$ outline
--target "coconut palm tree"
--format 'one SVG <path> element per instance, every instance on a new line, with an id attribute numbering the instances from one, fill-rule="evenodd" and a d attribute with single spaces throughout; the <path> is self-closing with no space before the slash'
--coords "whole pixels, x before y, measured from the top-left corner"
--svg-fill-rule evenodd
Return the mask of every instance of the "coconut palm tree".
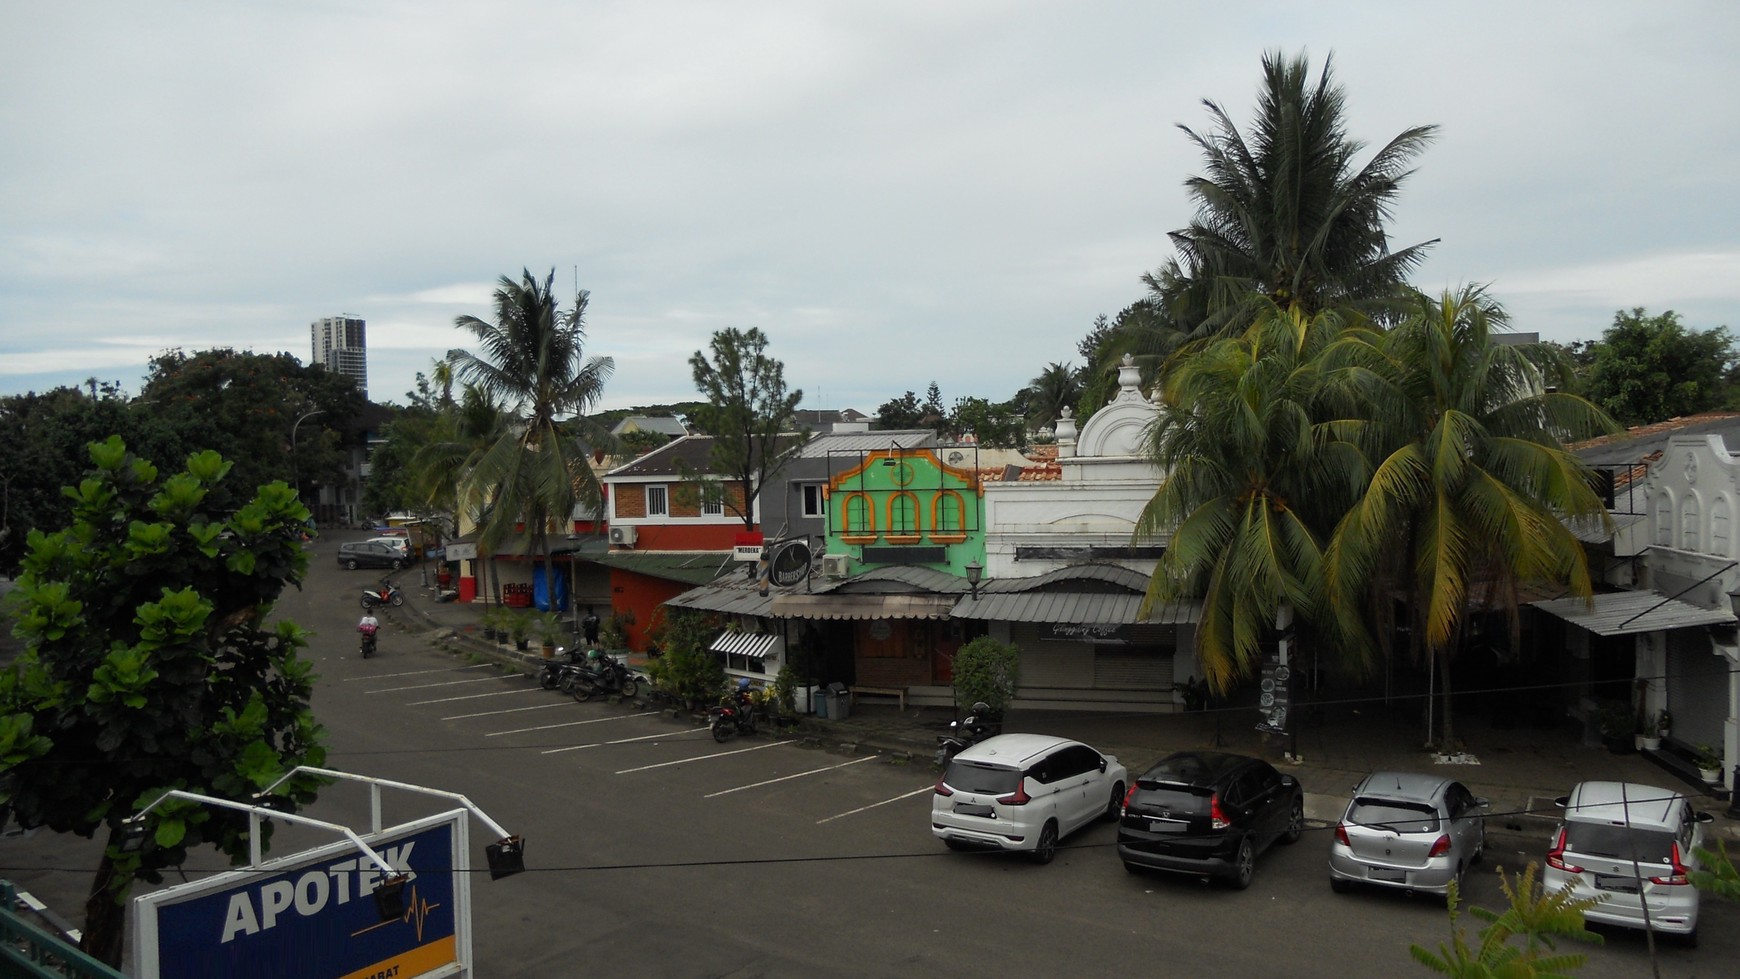
<path id="1" fill-rule="evenodd" d="M 505 407 L 514 418 L 479 455 L 461 480 L 460 497 L 487 502 L 480 526 L 479 549 L 491 552 L 523 523 L 546 569 L 549 565 L 549 532 L 553 521 L 566 525 L 577 503 L 597 508 L 603 492 L 578 436 L 587 435 L 585 414 L 595 405 L 614 366 L 612 358 L 584 356 L 584 320 L 589 294 L 582 289 L 567 312 L 561 311 L 552 290 L 554 271 L 540 284 L 527 269 L 518 283 L 503 275 L 494 294 L 494 322 L 467 315 L 456 318 L 455 325 L 475 336 L 482 353 L 458 350 L 449 353 L 456 375 Z"/>
<path id="2" fill-rule="evenodd" d="M 1371 461 L 1369 485 L 1336 526 L 1325 559 L 1325 576 L 1345 630 L 1359 633 L 1370 625 L 1371 594 L 1407 593 L 1415 655 L 1437 672 L 1444 701 L 1442 740 L 1454 740 L 1448 709 L 1449 669 L 1471 603 L 1509 610 L 1515 633 L 1516 583 L 1531 580 L 1567 581 L 1573 594 L 1587 597 L 1592 589 L 1584 551 L 1565 518 L 1607 519 L 1587 469 L 1563 444 L 1617 427 L 1593 403 L 1549 387 L 1556 366 L 1544 344 L 1501 344 L 1496 338 L 1507 322 L 1504 310 L 1476 286 L 1434 297 L 1414 292 L 1407 317 L 1388 333 L 1366 336 L 1381 367 L 1369 374 L 1367 424 L 1350 437 Z"/>
<path id="3" fill-rule="evenodd" d="M 1313 83 L 1305 55 L 1289 60 L 1274 51 L 1263 56 L 1263 83 L 1253 127 L 1243 135 L 1220 104 L 1205 100 L 1213 125 L 1203 133 L 1180 126 L 1203 153 L 1205 171 L 1185 181 L 1198 212 L 1190 225 L 1170 234 L 1178 256 L 1144 278 L 1160 320 L 1169 328 L 1196 335 L 1242 331 L 1252 320 L 1250 301 L 1259 297 L 1283 308 L 1297 304 L 1307 316 L 1336 304 L 1368 304 L 1392 295 L 1432 242 L 1390 251 L 1385 227 L 1411 162 L 1432 139 L 1436 126 L 1414 126 L 1397 135 L 1360 167 L 1355 161 L 1364 144 L 1347 137 L 1345 91 L 1332 81 L 1332 58 Z"/>
<path id="4" fill-rule="evenodd" d="M 1083 387 L 1083 373 L 1071 365 L 1053 362 L 1038 376 L 1032 379 L 1023 392 L 1025 422 L 1030 431 L 1054 423 L 1066 407 L 1073 409 L 1080 398 Z"/>
<path id="5" fill-rule="evenodd" d="M 1306 624 L 1333 628 L 1337 622 L 1327 608 L 1323 566 L 1324 548 L 1336 518 L 1352 500 L 1364 475 L 1361 458 L 1338 430 L 1350 413 L 1361 370 L 1357 357 L 1366 328 L 1331 311 L 1308 316 L 1296 305 L 1285 309 L 1270 303 L 1262 317 L 1241 336 L 1208 341 L 1169 363 L 1161 389 L 1160 414 L 1152 433 L 1152 457 L 1164 476 L 1137 523 L 1136 539 L 1168 538 L 1145 598 L 1143 615 L 1156 604 L 1200 597 L 1202 606 L 1195 646 L 1207 680 L 1219 692 L 1251 673 L 1259 658 L 1259 640 L 1296 616 Z"/>

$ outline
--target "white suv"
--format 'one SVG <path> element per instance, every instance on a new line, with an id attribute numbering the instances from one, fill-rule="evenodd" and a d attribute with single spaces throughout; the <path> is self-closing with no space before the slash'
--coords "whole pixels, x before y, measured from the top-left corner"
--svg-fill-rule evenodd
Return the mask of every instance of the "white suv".
<path id="1" fill-rule="evenodd" d="M 1126 769 L 1115 758 L 1065 738 L 1032 734 L 1004 734 L 965 749 L 950 760 L 936 785 L 931 818 L 933 833 L 952 849 L 995 849 L 1029 852 L 1037 863 L 1048 863 L 1054 857 L 1059 839 L 1099 818 L 1119 817 L 1128 779 Z"/>
<path id="2" fill-rule="evenodd" d="M 1702 825 L 1714 819 L 1710 814 L 1695 811 L 1687 798 L 1671 790 L 1635 783 L 1594 781 L 1577 784 L 1570 795 L 1554 801 L 1565 809 L 1562 823 L 1553 836 L 1543 880 L 1545 891 L 1552 892 L 1571 884 L 1574 898 L 1598 898 L 1602 902 L 1584 913 L 1585 920 L 1641 929 L 1648 926 L 1658 932 L 1676 934 L 1695 944 L 1699 910 L 1699 892 L 1688 879 L 1697 866 L 1693 851 L 1705 845 Z"/>

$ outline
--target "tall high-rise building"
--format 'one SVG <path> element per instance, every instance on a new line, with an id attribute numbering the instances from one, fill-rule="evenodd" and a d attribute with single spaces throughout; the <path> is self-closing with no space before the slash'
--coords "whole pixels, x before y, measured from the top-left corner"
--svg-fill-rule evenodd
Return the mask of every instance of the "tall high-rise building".
<path id="1" fill-rule="evenodd" d="M 365 329 L 365 321 L 359 317 L 340 316 L 319 319 L 311 323 L 312 363 L 323 364 L 328 371 L 351 377 L 365 399 L 368 394 Z"/>

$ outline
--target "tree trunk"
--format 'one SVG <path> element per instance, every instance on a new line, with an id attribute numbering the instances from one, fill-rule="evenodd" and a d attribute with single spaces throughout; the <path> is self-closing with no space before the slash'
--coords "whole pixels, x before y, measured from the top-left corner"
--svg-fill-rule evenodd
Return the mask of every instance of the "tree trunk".
<path id="1" fill-rule="evenodd" d="M 1439 669 L 1441 705 L 1441 736 L 1438 747 L 1441 752 L 1454 751 L 1456 743 L 1453 726 L 1451 703 L 1451 657 L 1448 650 L 1440 650 L 1435 657 Z"/>
<path id="2" fill-rule="evenodd" d="M 121 881 L 106 847 L 95 875 L 85 909 L 86 915 L 80 946 L 83 951 L 110 966 L 120 968 L 122 961 L 125 932 L 125 906 L 117 900 L 118 895 L 124 895 L 131 886 L 131 881 Z M 110 848 L 118 844 L 118 832 L 111 830 L 109 841 Z"/>

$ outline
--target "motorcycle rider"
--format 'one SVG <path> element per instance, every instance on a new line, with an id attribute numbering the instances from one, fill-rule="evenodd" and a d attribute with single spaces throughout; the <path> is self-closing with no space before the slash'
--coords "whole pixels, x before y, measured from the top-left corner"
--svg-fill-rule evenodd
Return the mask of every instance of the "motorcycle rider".
<path id="1" fill-rule="evenodd" d="M 356 629 L 362 636 L 362 643 L 363 655 L 367 656 L 373 651 L 379 626 L 378 620 L 375 616 L 372 609 L 365 609 Z"/>

